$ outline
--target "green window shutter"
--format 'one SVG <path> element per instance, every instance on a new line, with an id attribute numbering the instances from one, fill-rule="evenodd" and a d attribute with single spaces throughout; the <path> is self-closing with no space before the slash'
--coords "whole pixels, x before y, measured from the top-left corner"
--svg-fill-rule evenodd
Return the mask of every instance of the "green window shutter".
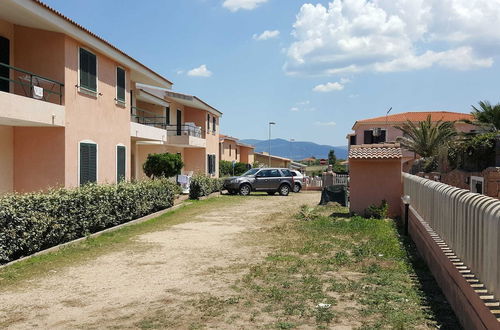
<path id="1" fill-rule="evenodd" d="M 118 182 L 123 181 L 125 180 L 126 162 L 126 147 L 122 146 L 117 146 L 117 180 Z"/>
<path id="2" fill-rule="evenodd" d="M 80 48 L 79 55 L 80 53 L 80 61 L 79 65 L 80 75 L 80 86 L 86 89 L 93 91 L 97 91 L 97 59 L 96 55 L 89 52 L 84 49 Z"/>
<path id="3" fill-rule="evenodd" d="M 123 102 L 125 102 L 125 70 L 121 68 L 117 67 L 117 100 Z"/>
<path id="4" fill-rule="evenodd" d="M 90 182 L 97 182 L 97 145 L 89 143 L 80 143 L 80 186 Z"/>

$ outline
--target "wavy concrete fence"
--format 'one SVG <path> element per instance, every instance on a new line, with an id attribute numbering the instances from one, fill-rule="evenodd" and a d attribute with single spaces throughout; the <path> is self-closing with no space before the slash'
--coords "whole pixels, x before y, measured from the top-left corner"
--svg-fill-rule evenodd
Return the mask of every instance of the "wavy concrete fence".
<path id="1" fill-rule="evenodd" d="M 404 178 L 404 194 L 411 197 L 411 206 L 449 246 L 455 253 L 496 297 L 500 297 L 500 200 L 477 194 L 458 188 L 405 173 Z"/>

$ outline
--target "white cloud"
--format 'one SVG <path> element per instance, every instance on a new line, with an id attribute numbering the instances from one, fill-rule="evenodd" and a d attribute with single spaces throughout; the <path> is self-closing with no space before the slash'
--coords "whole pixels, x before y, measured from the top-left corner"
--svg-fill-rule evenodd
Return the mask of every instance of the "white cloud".
<path id="1" fill-rule="evenodd" d="M 317 85 L 313 89 L 313 91 L 318 92 L 326 92 L 339 91 L 344 89 L 344 85 L 338 82 L 327 82 L 329 83 Z"/>
<path id="2" fill-rule="evenodd" d="M 188 71 L 187 75 L 189 76 L 200 77 L 208 77 L 212 76 L 213 73 L 209 70 L 205 64 L 202 65 L 189 71 Z"/>
<path id="3" fill-rule="evenodd" d="M 310 105 L 310 101 L 308 100 L 305 101 L 297 102 L 294 106 L 290 108 L 290 111 L 293 112 L 312 112 L 316 111 L 316 108 L 311 106 Z"/>
<path id="4" fill-rule="evenodd" d="M 322 126 L 333 127 L 337 125 L 336 122 L 331 121 L 327 122 L 322 122 L 318 121 L 314 124 L 318 126 Z"/>
<path id="5" fill-rule="evenodd" d="M 331 0 L 327 7 L 320 4 L 304 4 L 297 15 L 292 34 L 295 40 L 288 48 L 285 69 L 289 74 L 334 75 L 367 71 L 389 72 L 415 70 L 438 66 L 452 69 L 465 70 L 492 66 L 494 56 L 500 52 L 500 31 L 497 27 L 497 23 L 500 19 L 500 0 Z"/>
<path id="6" fill-rule="evenodd" d="M 260 41 L 267 40 L 269 39 L 278 37 L 280 35 L 280 31 L 276 30 L 267 30 L 263 32 L 260 35 L 256 34 L 253 35 L 253 39 L 256 40 Z"/>
<path id="7" fill-rule="evenodd" d="M 293 107 L 289 109 L 291 110 L 289 111 L 296 112 L 300 111 L 301 110 L 297 107 Z"/>
<path id="8" fill-rule="evenodd" d="M 252 10 L 256 8 L 260 5 L 267 2 L 269 0 L 225 0 L 223 4 L 223 7 L 228 9 L 233 12 L 235 12 L 241 9 L 246 10 Z"/>

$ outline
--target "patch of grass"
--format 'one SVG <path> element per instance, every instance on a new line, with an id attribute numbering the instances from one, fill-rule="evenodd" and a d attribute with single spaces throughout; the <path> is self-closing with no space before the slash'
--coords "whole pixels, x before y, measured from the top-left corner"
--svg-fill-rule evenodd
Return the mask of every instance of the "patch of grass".
<path id="1" fill-rule="evenodd" d="M 139 245 L 133 238 L 145 233 L 164 230 L 171 226 L 188 221 L 193 221 L 194 217 L 199 214 L 214 209 L 220 208 L 238 201 L 242 197 L 236 196 L 223 196 L 218 198 L 212 198 L 199 201 L 190 201 L 184 205 L 163 215 L 144 222 L 124 227 L 112 232 L 107 233 L 72 244 L 54 252 L 33 257 L 19 262 L 7 267 L 0 269 L 0 290 L 8 286 L 19 285 L 25 281 L 35 277 L 40 278 L 49 274 L 55 270 L 59 271 L 65 267 L 76 265 L 96 258 L 101 255 L 126 248 L 133 247 L 137 249 L 142 248 L 149 248 L 143 244 Z"/>
<path id="2" fill-rule="evenodd" d="M 312 326 L 323 328 L 338 322 L 354 324 L 362 328 L 434 328 L 442 325 L 433 312 L 421 287 L 415 280 L 416 274 L 411 258 L 392 220 L 377 220 L 349 216 L 346 209 L 334 206 L 311 208 L 303 205 L 294 220 L 267 231 L 268 240 L 274 242 L 273 251 L 260 263 L 249 268 L 247 273 L 240 283 L 240 291 L 245 299 L 251 299 L 261 305 L 260 316 L 266 319 L 280 320 L 267 326 L 283 329 L 291 327 Z M 453 326 L 458 326 L 455 319 L 450 321 Z"/>

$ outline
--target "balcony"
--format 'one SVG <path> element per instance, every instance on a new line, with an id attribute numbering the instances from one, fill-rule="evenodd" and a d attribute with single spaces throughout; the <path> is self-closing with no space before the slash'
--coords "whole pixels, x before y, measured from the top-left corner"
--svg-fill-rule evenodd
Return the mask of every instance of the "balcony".
<path id="1" fill-rule="evenodd" d="M 167 144 L 170 145 L 179 147 L 190 148 L 205 148 L 206 146 L 205 132 L 201 127 L 197 126 L 193 123 L 184 123 L 184 125 L 168 125 L 166 129 L 167 129 L 167 137 L 168 135 Z"/>
<path id="2" fill-rule="evenodd" d="M 64 84 L 19 68 L 14 67 L 0 62 L 0 125 L 17 126 L 65 126 L 65 115 L 63 103 L 63 94 Z"/>
<path id="3" fill-rule="evenodd" d="M 148 141 L 153 141 L 162 143 L 166 142 L 167 138 L 166 125 L 166 117 L 160 116 L 156 113 L 141 109 L 136 107 L 131 107 L 131 137 L 137 140 Z"/>

